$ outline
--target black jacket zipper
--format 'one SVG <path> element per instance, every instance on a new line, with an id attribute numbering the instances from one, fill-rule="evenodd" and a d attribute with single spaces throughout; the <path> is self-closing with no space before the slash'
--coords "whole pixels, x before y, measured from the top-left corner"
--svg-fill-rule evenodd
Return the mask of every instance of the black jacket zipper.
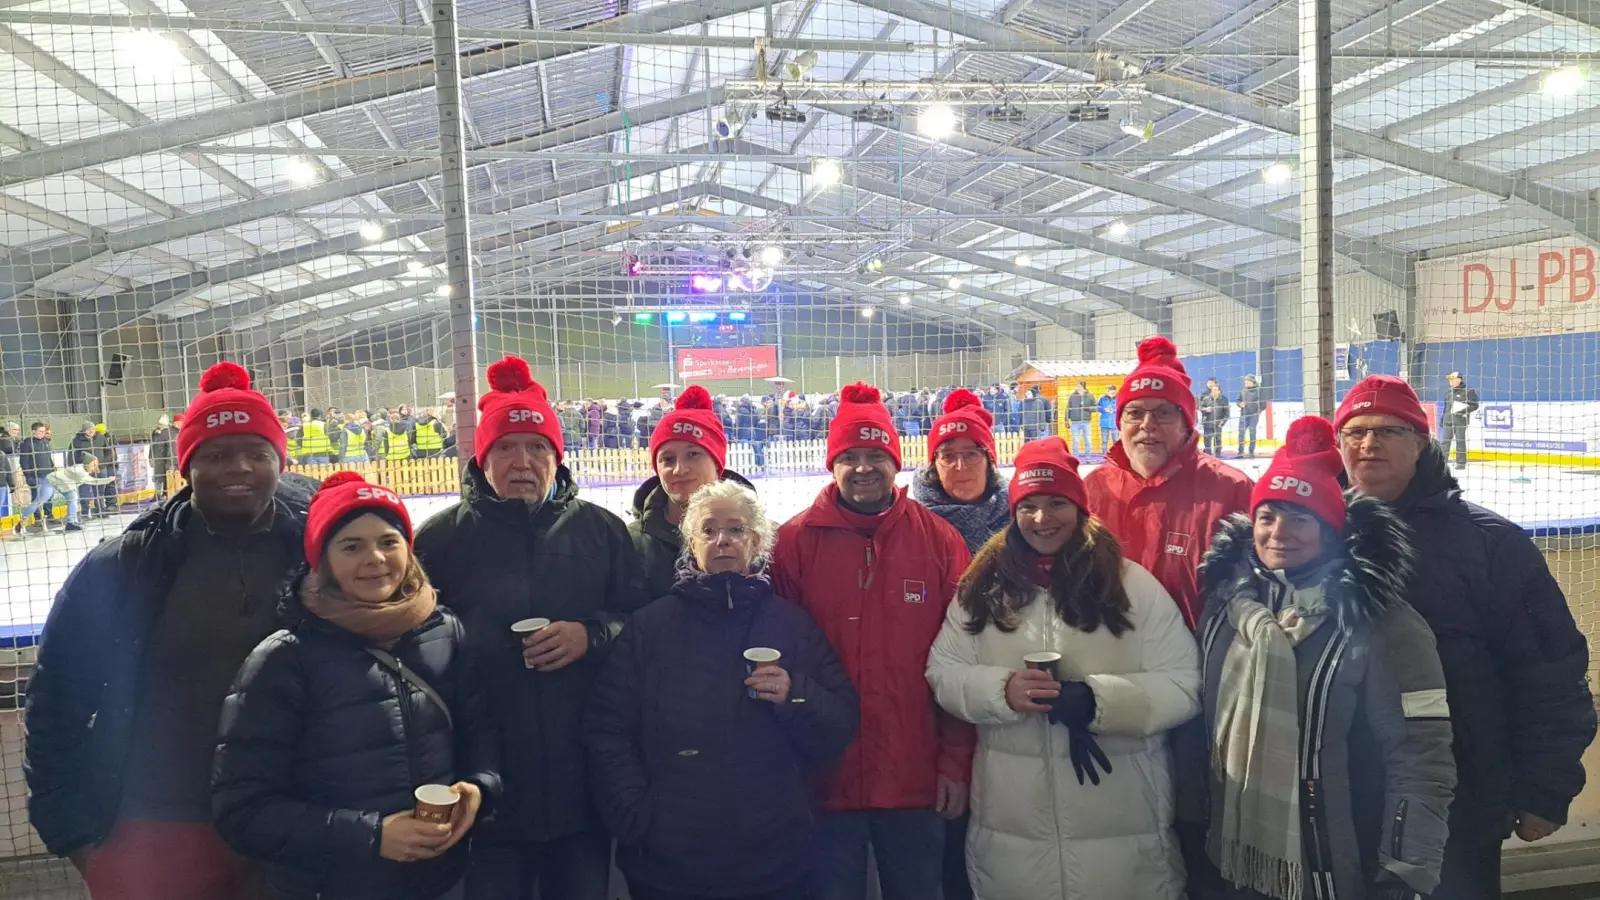
<path id="1" fill-rule="evenodd" d="M 398 670 L 387 674 L 396 689 L 400 707 L 402 732 L 401 737 L 405 749 L 409 778 L 413 786 L 420 784 L 416 768 L 411 738 L 410 686 Z M 403 671 L 403 662 L 396 656 L 396 665 Z"/>
<path id="2" fill-rule="evenodd" d="M 1401 798 L 1398 802 L 1394 813 L 1391 844 L 1391 857 L 1398 861 L 1403 860 L 1403 838 L 1408 808 L 1408 798 Z"/>

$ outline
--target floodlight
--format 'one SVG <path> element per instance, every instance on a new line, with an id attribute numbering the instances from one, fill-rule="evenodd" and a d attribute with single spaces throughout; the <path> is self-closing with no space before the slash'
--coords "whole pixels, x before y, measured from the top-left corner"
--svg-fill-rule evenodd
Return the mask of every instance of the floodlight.
<path id="1" fill-rule="evenodd" d="M 359 225 L 358 232 L 363 241 L 370 243 L 374 243 L 380 241 L 384 238 L 385 232 L 383 226 L 379 222 L 372 220 L 364 220 Z"/>
<path id="2" fill-rule="evenodd" d="M 947 284 L 950 290 L 957 291 L 961 289 L 963 282 L 961 278 L 957 276 L 950 276 L 947 280 Z"/>
<path id="3" fill-rule="evenodd" d="M 918 117 L 917 126 L 918 133 L 933 140 L 942 140 L 951 136 L 956 130 L 959 120 L 955 109 L 947 103 L 937 102 L 928 105 L 922 109 Z"/>
<path id="4" fill-rule="evenodd" d="M 287 172 L 291 180 L 299 184 L 313 184 L 320 180 L 320 174 L 318 168 L 312 160 L 306 157 L 293 157 L 288 164 Z"/>
<path id="5" fill-rule="evenodd" d="M 1031 267 L 1033 263 L 1032 256 L 1024 252 L 1016 255 L 1013 259 L 1014 264 L 1020 267 Z"/>
<path id="6" fill-rule="evenodd" d="M 898 298 L 899 304 L 903 306 L 908 306 L 911 302 L 911 298 L 907 295 L 902 294 Z"/>
<path id="7" fill-rule="evenodd" d="M 842 168 L 839 162 L 832 159 L 820 158 L 812 161 L 811 172 L 812 186 L 816 188 L 825 188 L 838 183 L 842 180 Z"/>
<path id="8" fill-rule="evenodd" d="M 1120 221 L 1112 222 L 1108 229 L 1108 233 L 1111 237 L 1120 239 L 1124 237 L 1128 234 L 1130 229 L 1126 222 Z"/>
<path id="9" fill-rule="evenodd" d="M 1554 70 L 1548 73 L 1542 81 L 1542 90 L 1547 96 L 1558 97 L 1565 97 L 1574 95 L 1582 89 L 1586 81 L 1586 72 L 1575 65 Z"/>
<path id="10" fill-rule="evenodd" d="M 875 313 L 875 308 L 868 306 L 861 309 L 861 316 L 866 319 L 872 319 Z"/>
<path id="11" fill-rule="evenodd" d="M 1268 166 L 1262 170 L 1262 177 L 1265 182 L 1271 184 L 1284 184 L 1291 180 L 1294 174 L 1294 168 L 1288 163 L 1279 162 Z"/>
<path id="12" fill-rule="evenodd" d="M 800 79 L 810 72 L 816 65 L 818 61 L 818 54 L 813 50 L 806 50 L 790 59 L 785 68 L 786 72 L 790 78 L 796 80 Z"/>
<path id="13" fill-rule="evenodd" d="M 782 249 L 775 245 L 769 245 L 759 250 L 759 260 L 763 266 L 770 268 L 780 265 L 784 260 L 784 253 Z"/>

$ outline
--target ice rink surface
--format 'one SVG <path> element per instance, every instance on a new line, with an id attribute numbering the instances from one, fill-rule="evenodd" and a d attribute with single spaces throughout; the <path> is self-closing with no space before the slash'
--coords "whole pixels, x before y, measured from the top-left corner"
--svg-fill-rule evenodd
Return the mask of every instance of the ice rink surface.
<path id="1" fill-rule="evenodd" d="M 1600 519 L 1600 469 L 1575 470 L 1562 467 L 1481 462 L 1457 474 L 1468 499 L 1501 513 L 1527 528 L 1541 530 L 1595 525 Z M 13 632 L 32 633 L 46 618 L 55 594 L 74 566 L 95 544 L 121 531 L 135 516 L 130 512 L 88 523 L 84 532 L 0 541 L 0 586 L 0 639 Z M 827 482 L 826 475 L 752 477 L 772 516 L 782 522 L 806 507 Z M 628 520 L 634 485 L 583 488 L 579 496 L 603 506 Z M 406 501 L 417 524 L 455 502 L 454 497 L 411 498 Z M 1259 476 L 1269 461 L 1266 457 L 1250 460 L 1227 460 L 1253 477 Z M 902 485 L 910 480 L 910 472 L 900 475 Z"/>

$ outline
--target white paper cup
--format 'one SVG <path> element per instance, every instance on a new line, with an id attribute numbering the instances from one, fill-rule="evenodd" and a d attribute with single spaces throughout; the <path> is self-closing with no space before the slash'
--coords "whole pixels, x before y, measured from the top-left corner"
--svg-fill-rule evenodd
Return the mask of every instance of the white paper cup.
<path id="1" fill-rule="evenodd" d="M 414 817 L 420 820 L 442 824 L 450 821 L 455 806 L 459 801 L 461 795 L 454 793 L 448 786 L 437 784 L 428 784 L 416 788 L 414 792 L 415 802 Z"/>
<path id="2" fill-rule="evenodd" d="M 523 649 L 526 637 L 552 624 L 548 618 L 540 617 L 535 617 L 517 621 L 511 626 L 511 630 L 517 637 L 519 652 Z M 529 664 L 524 656 L 524 664 L 527 669 L 534 669 L 533 665 Z"/>
<path id="3" fill-rule="evenodd" d="M 759 669 L 779 666 L 781 658 L 781 652 L 772 648 L 756 647 L 745 650 L 743 656 L 746 661 L 747 676 L 752 674 Z M 752 689 L 748 689 L 747 693 L 750 698 L 757 698 L 757 693 Z"/>
<path id="4" fill-rule="evenodd" d="M 1062 657 L 1059 652 L 1051 651 L 1038 651 L 1027 654 L 1023 657 L 1024 664 L 1028 668 L 1047 672 L 1054 679 L 1059 680 L 1058 665 Z"/>

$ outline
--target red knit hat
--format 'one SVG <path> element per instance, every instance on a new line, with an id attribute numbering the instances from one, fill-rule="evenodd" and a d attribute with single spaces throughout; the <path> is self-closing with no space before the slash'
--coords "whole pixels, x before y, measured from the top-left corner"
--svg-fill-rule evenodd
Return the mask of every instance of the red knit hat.
<path id="1" fill-rule="evenodd" d="M 564 445 L 559 421 L 543 387 L 533 379 L 527 363 L 520 358 L 508 356 L 489 366 L 487 374 L 490 390 L 477 401 L 480 417 L 476 429 L 474 455 L 480 469 L 494 443 L 502 437 L 512 434 L 534 434 L 544 436 L 555 449 L 557 464 L 563 460 Z"/>
<path id="2" fill-rule="evenodd" d="M 192 400 L 180 421 L 188 426 L 180 428 L 176 442 L 179 472 L 187 477 L 190 457 L 200 445 L 213 438 L 235 434 L 253 434 L 267 440 L 277 452 L 281 470 L 287 463 L 287 436 L 272 407 L 261 393 L 251 389 L 250 375 L 244 368 L 232 362 L 222 360 L 202 373 L 199 385 L 200 391 Z"/>
<path id="3" fill-rule="evenodd" d="M 1025 443 L 1015 458 L 1015 468 L 1009 487 L 1010 508 L 1014 517 L 1017 505 L 1025 498 L 1036 495 L 1048 495 L 1064 497 L 1086 512 L 1088 508 L 1086 489 L 1078 473 L 1079 461 L 1071 454 L 1066 440 L 1059 436 L 1050 436 Z"/>
<path id="4" fill-rule="evenodd" d="M 1147 398 L 1166 400 L 1177 406 L 1184 416 L 1189 427 L 1193 429 L 1196 412 L 1196 400 L 1191 390 L 1191 381 L 1184 366 L 1177 358 L 1177 349 L 1171 340 L 1159 335 L 1142 341 L 1137 348 L 1138 366 L 1124 379 L 1116 397 L 1116 414 L 1120 422 L 1124 405 L 1133 400 Z"/>
<path id="5" fill-rule="evenodd" d="M 1428 421 L 1418 396 L 1410 385 L 1402 379 L 1391 375 L 1371 375 L 1352 387 L 1338 408 L 1334 421 L 1334 427 L 1341 430 L 1351 418 L 1362 415 L 1386 415 L 1401 419 L 1425 436 L 1431 432 Z"/>
<path id="6" fill-rule="evenodd" d="M 879 389 L 858 381 L 840 390 L 838 412 L 829 425 L 826 455 L 826 466 L 831 469 L 837 456 L 849 450 L 863 448 L 881 449 L 890 453 L 898 469 L 903 466 L 899 436 L 894 427 L 888 410 L 881 401 Z"/>
<path id="7" fill-rule="evenodd" d="M 935 420 L 928 441 L 928 457 L 930 464 L 934 461 L 938 447 L 947 439 L 968 438 L 974 441 L 987 452 L 991 463 L 998 459 L 992 429 L 994 418 L 992 413 L 983 407 L 980 399 L 971 390 L 960 388 L 950 393 L 943 404 L 943 415 Z"/>
<path id="8" fill-rule="evenodd" d="M 656 468 L 655 459 L 660 446 L 670 441 L 686 441 L 700 446 L 712 456 L 720 476 L 724 469 L 727 449 L 727 438 L 721 422 L 713 409 L 711 396 L 702 386 L 690 385 L 677 399 L 673 410 L 665 414 L 652 433 L 649 445 L 652 469 Z"/>
<path id="9" fill-rule="evenodd" d="M 1345 469 L 1336 441 L 1334 427 L 1326 420 L 1312 415 L 1295 420 L 1289 427 L 1285 443 L 1275 454 L 1272 461 L 1252 490 L 1250 504 L 1252 514 L 1260 504 L 1271 501 L 1292 503 L 1306 508 L 1334 530 L 1343 530 L 1347 506 L 1338 479 Z"/>
<path id="10" fill-rule="evenodd" d="M 410 547 L 413 537 L 413 529 L 407 508 L 399 496 L 386 488 L 370 484 L 360 474 L 349 471 L 338 471 L 327 477 L 312 498 L 307 518 L 303 544 L 306 560 L 314 571 L 318 567 L 327 542 L 333 538 L 336 527 L 350 518 L 352 513 L 370 511 L 396 523 Z"/>

